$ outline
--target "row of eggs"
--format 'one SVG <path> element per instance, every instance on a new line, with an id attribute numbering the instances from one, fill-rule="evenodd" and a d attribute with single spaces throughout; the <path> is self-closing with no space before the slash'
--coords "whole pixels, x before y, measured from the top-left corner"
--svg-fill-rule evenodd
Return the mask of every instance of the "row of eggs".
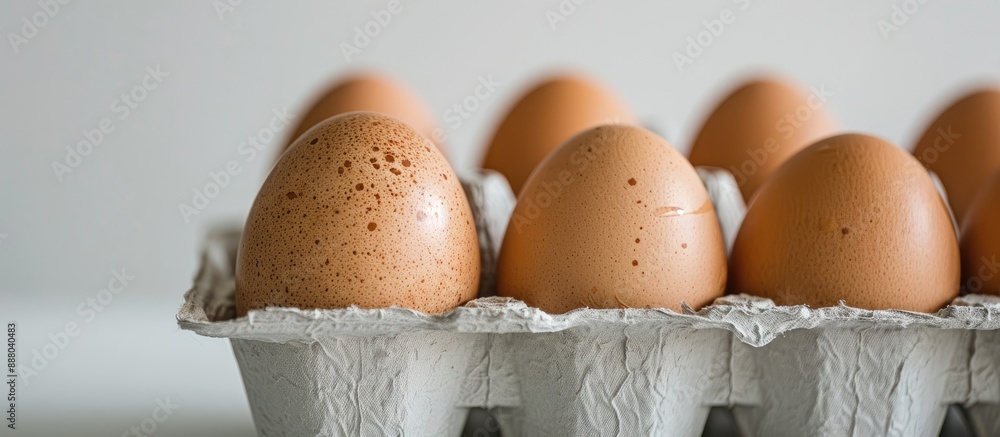
<path id="1" fill-rule="evenodd" d="M 912 155 L 879 138 L 861 134 L 839 134 L 832 120 L 797 87 L 777 80 L 754 80 L 736 89 L 708 116 L 687 158 L 656 134 L 639 126 L 634 116 L 609 91 L 581 76 L 560 76 L 536 85 L 513 106 L 494 134 L 482 167 L 504 174 L 519 197 L 502 244 L 497 265 L 497 292 L 555 314 L 579 308 L 700 308 L 728 291 L 769 297 L 780 305 L 806 304 L 817 307 L 845 304 L 863 308 L 936 312 L 959 293 L 961 283 L 974 291 L 1000 293 L 995 255 L 1000 248 L 1000 177 L 989 180 L 1000 164 L 1000 90 L 982 90 L 958 100 L 932 123 Z M 476 297 L 480 273 L 479 243 L 471 209 L 456 175 L 444 157 L 435 122 L 413 93 L 382 75 L 358 75 L 342 82 L 320 97 L 303 118 L 262 187 L 250 211 L 238 253 L 236 276 L 238 314 L 267 307 L 340 308 L 354 305 L 365 308 L 403 307 L 431 313 L 446 312 Z M 749 208 L 728 259 L 715 210 L 693 166 L 716 166 L 734 172 Z M 946 202 L 927 169 L 938 175 L 948 194 Z M 954 220 L 961 224 L 961 246 L 955 230 Z"/>

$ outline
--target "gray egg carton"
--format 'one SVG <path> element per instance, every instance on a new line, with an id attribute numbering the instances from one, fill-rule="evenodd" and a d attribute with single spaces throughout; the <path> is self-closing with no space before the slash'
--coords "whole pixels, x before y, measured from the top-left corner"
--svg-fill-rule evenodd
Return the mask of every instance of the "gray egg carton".
<path id="1" fill-rule="evenodd" d="M 743 436 L 858 435 L 937 436 L 949 404 L 963 404 L 979 435 L 1000 435 L 1000 299 L 986 296 L 963 296 L 935 314 L 836 307 L 775 306 L 770 300 L 743 295 L 726 296 L 697 311 L 685 306 L 681 313 L 660 309 L 581 309 L 555 316 L 508 298 L 495 297 L 494 263 L 515 200 L 503 177 L 485 171 L 462 178 L 479 230 L 483 264 L 481 297 L 443 315 L 429 315 L 403 308 L 311 310 L 272 308 L 235 318 L 234 263 L 240 232 L 238 228 L 210 233 L 194 287 L 187 292 L 177 318 L 180 327 L 208 337 L 229 338 L 239 365 L 258 435 L 460 435 L 469 408 L 489 409 L 497 419 L 505 436 L 648 435 L 700 436 L 711 406 L 730 407 Z M 698 169 L 717 209 L 726 242 L 731 245 L 745 210 L 733 177 L 721 169 Z"/>

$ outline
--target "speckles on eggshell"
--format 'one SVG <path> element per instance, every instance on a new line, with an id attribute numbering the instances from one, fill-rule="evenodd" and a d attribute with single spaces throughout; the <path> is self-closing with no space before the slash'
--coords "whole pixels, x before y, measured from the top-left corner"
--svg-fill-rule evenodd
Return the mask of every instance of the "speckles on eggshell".
<path id="1" fill-rule="evenodd" d="M 303 142 L 319 138 L 324 147 L 291 147 L 279 160 L 255 201 L 247 220 L 237 262 L 237 314 L 267 306 L 289 306 L 303 308 L 340 308 L 352 305 L 368 308 L 402 306 L 430 313 L 442 313 L 476 296 L 479 271 L 478 241 L 465 194 L 442 154 L 408 126 L 380 114 L 360 112 L 342 115 L 321 122 Z M 431 195 L 440 214 L 421 222 L 412 219 L 418 210 L 426 208 L 427 195 Z M 414 185 L 396 179 L 407 166 L 406 176 Z M 384 173 L 378 164 L 384 160 L 403 167 L 387 165 Z M 357 162 L 372 162 L 372 167 L 352 167 Z"/>
<path id="2" fill-rule="evenodd" d="M 561 313 L 582 307 L 599 308 L 648 307 L 681 310 L 682 302 L 695 308 L 708 304 L 722 294 L 726 276 L 725 247 L 715 213 L 693 214 L 677 220 L 661 220 L 649 212 L 660 204 L 700 205 L 709 202 L 707 190 L 695 171 L 679 152 L 652 132 L 633 126 L 616 125 L 582 131 L 562 145 L 538 166 L 522 189 L 498 257 L 497 270 L 498 295 L 516 298 L 550 313 Z M 572 159 L 589 148 L 593 153 L 591 165 L 581 170 Z M 572 183 L 562 185 L 558 193 L 554 193 L 550 185 L 566 174 L 573 176 Z M 585 291 L 597 287 L 596 297 Z M 691 247 L 682 252 L 685 243 Z"/>
<path id="3" fill-rule="evenodd" d="M 733 291 L 769 298 L 779 305 L 808 305 L 813 308 L 837 306 L 841 301 L 852 307 L 874 310 L 890 309 L 936 313 L 958 295 L 961 256 L 950 214 L 930 177 L 906 150 L 879 138 L 861 134 L 842 134 L 827 138 L 807 147 L 788 160 L 756 193 L 732 248 L 728 287 Z M 868 225 L 873 216 L 879 225 Z"/>

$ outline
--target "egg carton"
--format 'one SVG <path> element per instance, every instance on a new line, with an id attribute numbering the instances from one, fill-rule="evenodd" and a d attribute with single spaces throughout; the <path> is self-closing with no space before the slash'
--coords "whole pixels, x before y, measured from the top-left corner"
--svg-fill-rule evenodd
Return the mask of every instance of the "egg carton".
<path id="1" fill-rule="evenodd" d="M 494 261 L 513 206 L 513 195 L 502 176 L 485 172 L 462 178 L 474 212 L 483 255 L 482 296 L 446 314 L 430 315 L 402 308 L 309 310 L 272 308 L 236 318 L 234 268 L 240 228 L 210 233 L 195 282 L 176 317 L 180 327 L 208 337 L 229 338 L 240 368 L 258 435 L 459 435 L 470 408 L 486 408 L 497 418 L 504 436 L 647 435 L 700 436 L 711 406 L 730 407 L 743 436 L 859 435 L 937 436 L 950 403 L 964 405 L 979 435 L 998 435 L 1000 423 L 1000 299 L 987 296 L 963 296 L 935 314 L 836 307 L 775 306 L 771 300 L 744 295 L 725 296 L 697 311 L 685 306 L 681 313 L 657 309 L 581 309 L 554 316 L 510 298 L 495 297 Z M 718 212 L 726 241 L 731 243 L 745 210 L 733 177 L 721 169 L 698 169 Z"/>

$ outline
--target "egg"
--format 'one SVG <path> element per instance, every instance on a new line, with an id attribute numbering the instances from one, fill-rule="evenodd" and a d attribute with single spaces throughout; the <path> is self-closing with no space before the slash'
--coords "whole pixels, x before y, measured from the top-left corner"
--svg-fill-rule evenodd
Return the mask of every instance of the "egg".
<path id="1" fill-rule="evenodd" d="M 588 128 L 610 123 L 635 124 L 636 119 L 620 100 L 608 90 L 584 77 L 567 75 L 554 77 L 539 84 L 523 95 L 509 111 L 492 137 L 482 167 L 497 171 L 506 177 L 515 193 L 519 192 L 533 169 L 550 153 L 572 136 Z"/>
<path id="2" fill-rule="evenodd" d="M 589 129 L 571 138 L 540 164 L 520 193 L 500 250 L 497 269 L 498 295 L 516 298 L 550 313 L 562 313 L 577 308 L 668 308 L 680 312 L 683 302 L 697 309 L 723 294 L 726 275 L 725 250 L 717 216 L 705 188 L 691 164 L 665 140 L 646 130 L 635 126 L 609 125 Z"/>
<path id="3" fill-rule="evenodd" d="M 689 153 L 690 162 L 696 166 L 706 166 L 723 168 L 731 172 L 739 185 L 745 201 L 749 202 L 752 195 L 774 171 L 793 155 L 810 144 L 833 133 L 836 126 L 826 112 L 825 105 L 829 95 L 822 87 L 814 88 L 808 93 L 791 84 L 773 79 L 758 79 L 747 82 L 730 93 L 712 112 L 703 124 Z"/>
<path id="4" fill-rule="evenodd" d="M 237 313 L 242 316 L 251 310 L 269 307 L 340 308 L 354 305 L 364 308 L 404 307 L 428 313 L 446 312 L 476 296 L 480 269 L 478 241 L 471 210 L 459 182 L 443 155 L 413 128 L 393 118 L 373 112 L 352 112 L 329 118 L 304 133 L 277 162 L 261 188 L 250 211 L 239 246 L 235 276 Z"/>
<path id="5" fill-rule="evenodd" d="M 435 142 L 441 136 L 436 123 L 430 112 L 413 92 L 402 84 L 387 76 L 373 73 L 360 73 L 348 77 L 330 87 L 306 110 L 282 149 L 284 150 L 310 128 L 329 117 L 352 111 L 369 111 L 378 112 L 400 120 L 416 129 L 418 133 Z"/>
<path id="6" fill-rule="evenodd" d="M 947 108 L 928 126 L 914 149 L 914 156 L 937 174 L 945 187 L 950 205 L 959 223 L 963 221 L 972 199 L 996 170 L 1000 170 L 1000 89 L 983 89 L 964 96 Z"/>
<path id="7" fill-rule="evenodd" d="M 996 260 L 1000 250 L 1000 181 L 1000 172 L 996 172 L 974 199 L 969 208 L 962 226 L 960 245 L 962 268 L 962 285 L 967 292 L 1000 295 L 1000 263 Z"/>
<path id="8" fill-rule="evenodd" d="M 836 306 L 840 300 L 850 306 L 869 309 L 896 309 L 929 312 L 937 311 L 957 295 L 959 279 L 959 257 L 957 240 L 947 208 L 928 174 L 912 156 L 894 145 L 875 137 L 859 134 L 845 134 L 822 140 L 808 147 L 789 160 L 761 187 L 742 224 L 730 256 L 729 291 L 735 293 L 746 293 L 769 298 L 779 305 Z"/>

